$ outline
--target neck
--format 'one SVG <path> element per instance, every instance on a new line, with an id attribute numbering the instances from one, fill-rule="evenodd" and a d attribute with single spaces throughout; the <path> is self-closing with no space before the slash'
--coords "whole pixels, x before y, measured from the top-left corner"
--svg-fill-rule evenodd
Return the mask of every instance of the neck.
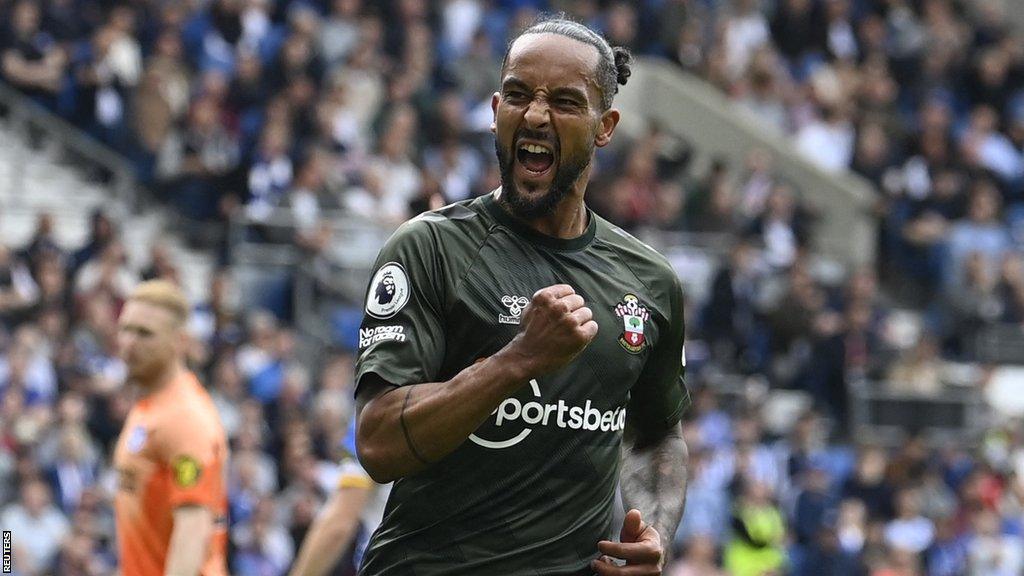
<path id="1" fill-rule="evenodd" d="M 138 380 L 137 383 L 141 389 L 143 397 L 149 397 L 163 390 L 180 375 L 184 372 L 185 368 L 180 362 L 173 362 L 155 377 L 148 380 Z"/>
<path id="2" fill-rule="evenodd" d="M 571 193 L 560 202 L 550 214 L 531 219 L 524 219 L 519 217 L 504 200 L 501 188 L 497 191 L 496 199 L 498 203 L 505 211 L 537 232 L 550 237 L 562 239 L 572 239 L 582 236 L 585 232 L 589 223 L 584 197 L 585 186 L 576 186 Z M 589 179 L 582 176 L 579 180 L 584 183 Z"/>

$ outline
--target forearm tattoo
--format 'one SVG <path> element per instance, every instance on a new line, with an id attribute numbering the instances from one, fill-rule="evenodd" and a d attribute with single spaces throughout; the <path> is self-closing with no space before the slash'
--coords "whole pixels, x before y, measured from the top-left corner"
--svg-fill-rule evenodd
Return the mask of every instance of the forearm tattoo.
<path id="1" fill-rule="evenodd" d="M 412 439 L 408 426 L 406 422 L 405 415 L 414 386 L 407 386 L 405 398 L 404 398 L 400 414 L 400 423 L 407 446 L 414 457 L 423 464 L 431 464 L 431 462 L 425 458 L 417 448 Z"/>
<path id="2" fill-rule="evenodd" d="M 685 504 L 687 480 L 688 454 L 685 442 L 679 433 L 674 431 L 661 440 L 645 446 L 637 446 L 627 442 L 624 449 L 623 466 L 620 479 L 622 496 L 627 509 L 635 508 L 641 512 L 644 521 L 654 526 L 661 538 L 665 554 L 667 558 L 674 535 L 682 516 Z"/>

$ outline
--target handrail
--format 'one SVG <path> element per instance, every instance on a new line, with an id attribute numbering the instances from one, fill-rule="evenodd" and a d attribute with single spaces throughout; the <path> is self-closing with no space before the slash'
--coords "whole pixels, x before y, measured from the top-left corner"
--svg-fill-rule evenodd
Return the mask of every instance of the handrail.
<path id="1" fill-rule="evenodd" d="M 141 187 L 136 177 L 133 166 L 122 156 L 116 152 L 50 111 L 40 106 L 8 84 L 0 80 L 0 104 L 9 109 L 13 125 L 17 128 L 31 125 L 46 133 L 79 156 L 109 172 L 113 177 L 112 188 L 116 197 L 131 213 L 136 213 L 141 206 Z M 13 178 L 24 178 L 24 171 L 16 165 Z M 14 189 L 21 189 L 24 185 L 16 179 Z"/>
<path id="2" fill-rule="evenodd" d="M 989 412 L 984 396 L 972 387 L 944 386 L 941 394 L 931 395 L 887 390 L 884 382 L 861 380 L 848 381 L 849 415 L 853 433 L 861 437 L 874 437 L 889 443 L 899 442 L 910 428 L 926 431 L 940 441 L 971 441 L 986 425 Z"/>

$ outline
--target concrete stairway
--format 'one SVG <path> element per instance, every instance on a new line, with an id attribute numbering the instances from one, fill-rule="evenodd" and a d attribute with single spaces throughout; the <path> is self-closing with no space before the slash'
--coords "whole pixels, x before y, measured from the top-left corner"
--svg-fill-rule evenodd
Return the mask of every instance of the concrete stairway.
<path id="1" fill-rule="evenodd" d="M 29 146 L 27 137 L 13 129 L 0 118 L 0 242 L 9 247 L 18 248 L 31 240 L 39 213 L 48 212 L 54 216 L 57 241 L 68 250 L 82 245 L 88 237 L 90 214 L 101 206 L 119 225 L 131 264 L 138 270 L 148 265 L 151 248 L 158 239 L 168 246 L 181 272 L 183 284 L 194 302 L 205 298 L 214 261 L 211 254 L 189 249 L 168 224 L 173 216 L 164 208 L 151 208 L 138 215 L 130 215 L 123 203 L 116 200 L 112 190 L 108 186 L 94 181 L 67 158 L 58 142 L 43 142 L 39 149 Z"/>

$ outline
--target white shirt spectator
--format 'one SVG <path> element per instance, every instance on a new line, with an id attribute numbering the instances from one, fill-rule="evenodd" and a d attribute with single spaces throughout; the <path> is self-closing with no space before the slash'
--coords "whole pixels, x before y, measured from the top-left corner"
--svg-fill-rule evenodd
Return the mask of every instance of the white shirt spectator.
<path id="1" fill-rule="evenodd" d="M 258 566 L 263 567 L 269 566 L 279 574 L 284 574 L 294 558 L 294 544 L 288 533 L 280 524 L 256 520 L 255 521 L 242 523 L 232 531 L 232 539 L 240 550 L 240 554 L 257 554 L 260 559 Z"/>
<path id="2" fill-rule="evenodd" d="M 922 552 L 928 548 L 934 540 L 935 530 L 933 522 L 922 515 L 907 519 L 896 519 L 888 523 L 885 528 L 885 541 L 890 547 L 917 553 Z"/>
<path id="3" fill-rule="evenodd" d="M 455 57 L 460 56 L 468 49 L 475 32 L 478 28 L 483 16 L 483 10 L 478 0 L 449 0 L 443 10 L 444 32 L 444 39 L 453 52 Z"/>
<path id="4" fill-rule="evenodd" d="M 968 552 L 970 567 L 970 575 L 975 576 L 1019 576 L 1024 568 L 1024 544 L 1019 537 L 1014 537 L 1006 535 L 993 535 L 991 536 L 978 536 L 971 541 Z"/>
<path id="5" fill-rule="evenodd" d="M 56 398 L 57 388 L 57 375 L 52 363 L 47 357 L 41 354 L 32 353 L 25 371 L 22 383 L 27 393 L 32 397 L 51 399 Z M 6 356 L 0 356 L 0 389 L 7 388 L 11 376 L 11 368 L 10 359 Z"/>
<path id="6" fill-rule="evenodd" d="M 21 552 L 24 556 L 18 556 L 16 562 L 25 569 L 25 573 L 32 573 L 36 570 L 42 570 L 52 562 L 64 538 L 69 532 L 70 526 L 64 515 L 57 508 L 48 504 L 34 515 L 26 506 L 19 503 L 8 506 L 0 517 L 0 524 L 4 529 L 12 532 L 12 542 L 14 549 Z"/>
<path id="7" fill-rule="evenodd" d="M 795 143 L 797 151 L 810 161 L 829 172 L 841 172 L 849 167 L 853 156 L 855 140 L 855 132 L 851 124 L 845 121 L 835 122 L 815 121 L 804 127 L 797 133 Z"/>
<path id="8" fill-rule="evenodd" d="M 743 14 L 736 15 L 728 20 L 725 29 L 725 45 L 728 71 L 733 78 L 739 78 L 746 69 L 752 55 L 755 50 L 769 41 L 770 37 L 769 27 L 762 13 L 756 7 Z"/>

